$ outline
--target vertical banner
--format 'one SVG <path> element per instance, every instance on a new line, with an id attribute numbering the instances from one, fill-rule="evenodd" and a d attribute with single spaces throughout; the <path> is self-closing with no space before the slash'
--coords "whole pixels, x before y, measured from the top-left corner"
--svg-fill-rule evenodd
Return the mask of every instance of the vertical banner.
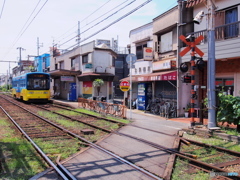
<path id="1" fill-rule="evenodd" d="M 83 96 L 84 98 L 88 98 L 92 96 L 92 81 L 83 81 Z"/>

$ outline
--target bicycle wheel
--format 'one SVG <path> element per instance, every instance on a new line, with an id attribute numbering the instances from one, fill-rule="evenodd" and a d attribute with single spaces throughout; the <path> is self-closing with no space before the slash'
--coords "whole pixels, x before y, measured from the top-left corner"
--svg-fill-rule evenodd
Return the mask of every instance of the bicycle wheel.
<path id="1" fill-rule="evenodd" d="M 160 105 L 158 104 L 156 104 L 153 109 L 153 114 L 158 115 L 160 111 Z"/>

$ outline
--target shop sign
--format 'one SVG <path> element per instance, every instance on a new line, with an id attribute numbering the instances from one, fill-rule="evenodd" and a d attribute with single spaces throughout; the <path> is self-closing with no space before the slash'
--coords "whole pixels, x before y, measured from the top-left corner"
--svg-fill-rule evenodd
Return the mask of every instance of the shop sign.
<path id="1" fill-rule="evenodd" d="M 61 76 L 61 81 L 74 81 L 74 77 L 72 76 Z"/>
<path id="2" fill-rule="evenodd" d="M 153 52 L 151 47 L 144 47 L 143 54 L 143 59 L 146 60 L 150 60 L 148 61 L 153 60 Z"/>
<path id="3" fill-rule="evenodd" d="M 174 67 L 176 67 L 176 58 L 168 60 L 163 60 L 155 62 L 153 62 L 153 71 L 161 70 L 170 69 Z"/>

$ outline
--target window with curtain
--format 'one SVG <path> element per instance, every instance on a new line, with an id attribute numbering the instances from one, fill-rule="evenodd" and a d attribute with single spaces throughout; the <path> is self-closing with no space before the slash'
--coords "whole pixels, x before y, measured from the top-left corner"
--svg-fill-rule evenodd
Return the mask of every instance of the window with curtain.
<path id="1" fill-rule="evenodd" d="M 225 38 L 227 38 L 236 37 L 238 34 L 238 26 L 237 22 L 236 24 L 230 24 L 238 21 L 238 11 L 237 7 L 234 8 L 230 9 L 225 11 L 225 22 L 226 26 L 228 23 L 229 25 L 224 28 L 226 28 L 225 31 Z"/>

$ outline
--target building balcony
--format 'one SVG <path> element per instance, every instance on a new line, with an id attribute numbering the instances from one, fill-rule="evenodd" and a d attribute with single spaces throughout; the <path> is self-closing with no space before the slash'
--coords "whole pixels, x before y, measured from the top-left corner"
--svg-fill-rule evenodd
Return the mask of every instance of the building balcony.
<path id="1" fill-rule="evenodd" d="M 239 47 L 240 39 L 240 21 L 237 22 L 223 25 L 215 28 L 215 55 L 216 59 L 235 58 L 240 57 L 240 45 Z M 199 37 L 201 34 L 204 38 L 197 47 L 202 51 L 204 52 L 203 60 L 207 60 L 208 58 L 208 31 L 206 30 L 201 30 L 203 31 L 194 32 L 186 34 L 186 36 L 190 35 L 191 34 L 195 36 L 195 38 Z M 190 61 L 190 56 L 191 58 L 190 52 L 183 56 L 182 58 L 182 62 L 185 62 Z M 186 47 L 184 47 L 180 50 L 182 50 Z"/>

